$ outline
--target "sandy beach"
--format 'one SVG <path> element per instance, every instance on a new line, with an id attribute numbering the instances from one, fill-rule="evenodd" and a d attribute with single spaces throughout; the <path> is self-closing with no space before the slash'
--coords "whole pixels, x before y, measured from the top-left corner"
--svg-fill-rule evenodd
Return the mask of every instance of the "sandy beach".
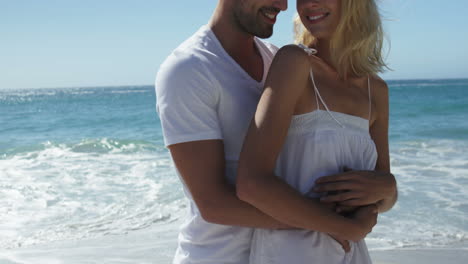
<path id="1" fill-rule="evenodd" d="M 35 246 L 17 249 L 4 252 L 0 252 L 0 264 L 67 264 L 118 263 L 120 264 L 129 263 L 147 264 L 152 263 L 157 264 L 170 263 L 176 247 L 177 225 L 171 224 L 166 224 L 144 230 L 135 231 L 125 235 L 107 236 L 99 238 L 74 241 L 68 241 L 49 243 L 45 246 Z"/>
<path id="2" fill-rule="evenodd" d="M 171 263 L 176 245 L 177 228 L 180 222 L 174 222 L 143 230 L 135 231 L 125 235 L 107 236 L 99 238 L 74 241 L 66 241 L 50 243 L 45 246 L 38 245 L 0 252 L 0 264 L 91 264 L 95 263 L 144 264 L 162 264 Z M 371 250 L 371 255 L 375 264 L 446 264 L 462 264 L 468 262 L 468 245 L 462 245 L 455 248 L 429 248 L 381 250 Z"/>
<path id="3" fill-rule="evenodd" d="M 415 264 L 419 263 L 423 264 L 438 264 L 442 263 L 447 264 L 463 264 L 468 262 L 468 248 L 451 248 L 435 249 L 437 248 L 429 249 L 409 249 L 387 250 L 379 250 L 370 252 L 372 258 L 375 264 Z"/>

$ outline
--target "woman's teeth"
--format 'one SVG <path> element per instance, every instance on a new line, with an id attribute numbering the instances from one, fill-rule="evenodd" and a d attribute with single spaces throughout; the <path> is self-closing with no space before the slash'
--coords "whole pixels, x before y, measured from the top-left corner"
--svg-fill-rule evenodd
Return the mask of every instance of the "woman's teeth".
<path id="1" fill-rule="evenodd" d="M 328 13 L 323 14 L 314 16 L 307 16 L 307 19 L 311 21 L 314 21 L 322 18 L 326 16 Z"/>

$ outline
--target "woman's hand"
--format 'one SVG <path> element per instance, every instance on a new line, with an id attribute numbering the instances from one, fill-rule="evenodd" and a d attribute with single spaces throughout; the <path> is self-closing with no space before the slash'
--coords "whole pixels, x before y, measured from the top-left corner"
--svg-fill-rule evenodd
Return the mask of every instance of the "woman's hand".
<path id="1" fill-rule="evenodd" d="M 325 197 L 331 196 L 335 196 L 339 194 L 347 192 L 348 191 L 333 191 L 325 194 L 320 200 L 322 203 L 326 204 L 334 209 L 335 212 L 342 215 L 346 217 L 350 214 L 352 214 L 359 206 L 340 205 L 338 202 L 330 201 Z"/>
<path id="2" fill-rule="evenodd" d="M 338 210 L 345 211 L 351 209 L 346 206 L 360 206 L 372 204 L 377 204 L 383 200 L 394 197 L 396 194 L 396 182 L 394 177 L 391 173 L 387 173 L 375 171 L 353 171 L 348 168 L 345 172 L 338 174 L 319 178 L 316 182 L 316 186 L 313 189 L 314 192 L 325 192 L 332 193 L 321 198 L 321 202 L 334 203 L 338 203 Z"/>

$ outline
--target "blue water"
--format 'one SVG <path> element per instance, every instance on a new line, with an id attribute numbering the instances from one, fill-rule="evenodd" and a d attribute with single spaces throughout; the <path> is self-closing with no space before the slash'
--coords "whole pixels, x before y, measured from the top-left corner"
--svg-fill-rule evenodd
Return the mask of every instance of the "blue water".
<path id="1" fill-rule="evenodd" d="M 391 109 L 390 108 L 391 123 L 390 138 L 392 142 L 414 140 L 441 139 L 468 140 L 468 80 L 464 79 L 453 79 L 449 80 L 422 80 L 400 81 L 389 81 Z"/>
<path id="2" fill-rule="evenodd" d="M 80 142 L 85 139 L 95 139 L 110 138 L 134 141 L 153 147 L 161 146 L 162 138 L 159 122 L 155 113 L 155 97 L 153 87 L 90 88 L 0 91 L 0 109 L 2 126 L 0 132 L 2 137 L 0 141 L 0 149 L 7 154 L 14 154 L 24 148 L 34 148 L 46 142 L 73 144 Z"/>
<path id="3" fill-rule="evenodd" d="M 153 86 L 124 87 L 2 90 L 0 94 L 0 249 L 24 247 L 56 241 L 124 234 L 180 219 L 184 215 L 185 202 L 180 183 L 176 176 L 167 151 L 163 145 L 161 127 L 155 111 L 155 95 Z M 369 248 L 436 247 L 448 247 L 468 242 L 468 109 L 468 79 L 430 80 L 390 81 L 390 142 L 392 169 L 397 176 L 400 193 L 399 202 L 392 211 L 379 217 L 379 224 L 368 239 Z"/>

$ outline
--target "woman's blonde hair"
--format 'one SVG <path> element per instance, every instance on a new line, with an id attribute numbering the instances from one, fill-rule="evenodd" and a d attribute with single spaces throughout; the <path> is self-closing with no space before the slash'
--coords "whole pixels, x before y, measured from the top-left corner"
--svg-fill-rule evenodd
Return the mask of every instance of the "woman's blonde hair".
<path id="1" fill-rule="evenodd" d="M 383 59 L 382 55 L 382 51 L 384 36 L 380 16 L 377 5 L 374 0 L 343 0 L 341 8 L 341 19 L 330 41 L 331 59 L 340 77 L 345 78 L 350 75 L 361 76 L 383 72 L 385 68 L 388 68 Z M 312 34 L 304 27 L 299 16 L 295 16 L 294 23 L 295 41 L 297 44 L 301 43 L 307 46 L 313 45 L 316 40 Z"/>

